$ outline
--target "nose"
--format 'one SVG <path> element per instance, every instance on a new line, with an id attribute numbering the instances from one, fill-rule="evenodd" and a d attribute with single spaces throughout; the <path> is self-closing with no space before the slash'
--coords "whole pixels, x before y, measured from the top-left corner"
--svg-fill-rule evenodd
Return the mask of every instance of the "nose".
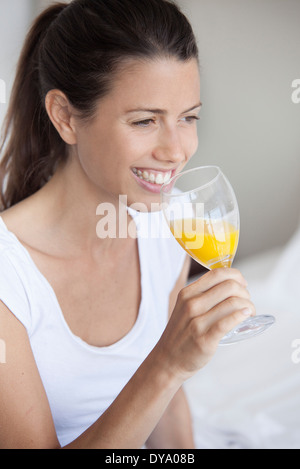
<path id="1" fill-rule="evenodd" d="M 174 129 L 166 128 L 160 132 L 159 140 L 158 140 L 157 144 L 153 150 L 152 155 L 155 159 L 162 162 L 175 163 L 179 163 L 184 162 L 187 158 L 178 130 Z"/>

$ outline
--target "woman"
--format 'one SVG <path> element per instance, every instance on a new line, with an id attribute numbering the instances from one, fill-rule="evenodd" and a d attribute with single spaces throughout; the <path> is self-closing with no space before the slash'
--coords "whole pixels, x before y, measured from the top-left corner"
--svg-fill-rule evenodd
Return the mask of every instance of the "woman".
<path id="1" fill-rule="evenodd" d="M 20 60 L 7 118 L 2 150 L 1 177 L 3 210 L 0 221 L 0 310 L 1 338 L 6 343 L 6 363 L 0 368 L 0 446 L 4 448 L 138 448 L 144 445 L 153 448 L 194 448 L 188 404 L 180 386 L 211 359 L 222 336 L 251 314 L 255 314 L 243 277 L 234 269 L 212 271 L 193 284 L 185 287 L 189 265 L 182 250 L 171 238 L 141 235 L 147 219 L 160 234 L 160 213 L 146 213 L 158 202 L 161 183 L 182 169 L 197 149 L 196 121 L 201 107 L 197 47 L 189 22 L 175 5 L 164 0 L 73 0 L 69 5 L 55 4 L 40 15 L 28 35 Z M 123 236 L 102 237 L 97 226 L 107 204 L 114 209 Z M 145 213 L 128 209 L 121 218 L 120 195 L 125 196 L 128 207 L 138 203 L 145 208 Z"/>

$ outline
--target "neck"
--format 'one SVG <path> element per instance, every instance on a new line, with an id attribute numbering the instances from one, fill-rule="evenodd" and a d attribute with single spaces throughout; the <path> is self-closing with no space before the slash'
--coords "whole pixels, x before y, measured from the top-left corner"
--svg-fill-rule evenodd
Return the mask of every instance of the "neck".
<path id="1" fill-rule="evenodd" d="M 63 249 L 67 252 L 69 247 L 77 252 L 108 249 L 113 246 L 115 250 L 117 245 L 124 245 L 128 236 L 128 228 L 132 238 L 133 222 L 127 211 L 126 206 L 110 194 L 103 193 L 88 179 L 80 166 L 77 159 L 71 157 L 65 164 L 60 166 L 52 178 L 36 196 L 36 205 L 39 209 L 38 219 L 51 235 L 52 239 L 61 239 L 63 234 Z"/>

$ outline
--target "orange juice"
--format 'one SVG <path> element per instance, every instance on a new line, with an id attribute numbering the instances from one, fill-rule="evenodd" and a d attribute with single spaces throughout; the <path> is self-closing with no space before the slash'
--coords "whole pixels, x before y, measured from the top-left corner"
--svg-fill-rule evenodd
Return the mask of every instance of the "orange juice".
<path id="1" fill-rule="evenodd" d="M 214 269 L 220 267 L 230 267 L 231 265 L 237 248 L 239 236 L 239 230 L 235 227 L 226 221 L 218 220 L 194 219 L 172 220 L 170 227 L 171 231 L 178 242 L 185 250 L 189 255 L 204 266 L 210 269 Z"/>

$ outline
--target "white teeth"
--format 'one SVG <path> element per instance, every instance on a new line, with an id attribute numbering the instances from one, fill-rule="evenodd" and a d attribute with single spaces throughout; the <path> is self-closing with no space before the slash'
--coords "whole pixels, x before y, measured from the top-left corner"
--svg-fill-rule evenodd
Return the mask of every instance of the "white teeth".
<path id="1" fill-rule="evenodd" d="M 143 171 L 133 167 L 133 171 L 139 178 L 152 183 L 159 185 L 161 185 L 169 181 L 171 177 L 172 171 L 170 171 L 167 173 L 153 173 L 150 171 L 143 170 Z"/>
<path id="2" fill-rule="evenodd" d="M 158 174 L 157 174 L 156 178 L 155 183 L 159 185 L 163 184 L 164 180 L 164 176 L 160 173 Z"/>
<path id="3" fill-rule="evenodd" d="M 164 178 L 164 183 L 168 182 L 170 180 L 171 176 L 171 172 L 168 173 L 167 172 Z"/>

